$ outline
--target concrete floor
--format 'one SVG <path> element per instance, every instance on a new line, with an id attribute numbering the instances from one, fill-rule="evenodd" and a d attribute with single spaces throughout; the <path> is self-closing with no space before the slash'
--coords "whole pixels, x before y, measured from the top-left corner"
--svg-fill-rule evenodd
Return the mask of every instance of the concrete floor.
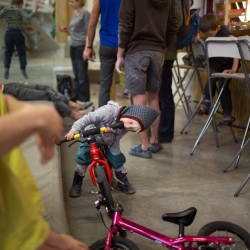
<path id="1" fill-rule="evenodd" d="M 240 148 L 241 138 L 235 143 L 229 131 L 219 128 L 219 139 L 220 147 L 216 148 L 212 127 L 208 130 L 204 138 L 195 151 L 193 156 L 190 156 L 190 152 L 205 122 L 202 118 L 196 117 L 194 122 L 190 129 L 188 134 L 179 134 L 186 121 L 182 107 L 176 108 L 175 137 L 172 143 L 163 143 L 163 149 L 149 160 L 131 156 L 128 153 L 129 148 L 139 144 L 138 135 L 129 132 L 121 141 L 121 148 L 127 158 L 126 166 L 129 172 L 128 177 L 131 183 L 136 188 L 136 193 L 132 195 L 127 195 L 115 189 L 112 194 L 115 202 L 121 204 L 124 208 L 124 217 L 135 222 L 175 238 L 178 233 L 178 226 L 164 222 L 161 217 L 164 212 L 178 212 L 193 206 L 199 209 L 196 218 L 192 225 L 186 229 L 186 234 L 195 235 L 204 224 L 217 220 L 229 221 L 240 225 L 250 233 L 249 217 L 250 213 L 250 182 L 245 185 L 238 198 L 232 196 L 249 173 L 250 159 L 248 155 L 248 149 L 244 150 L 237 171 L 232 166 L 227 173 L 222 173 L 223 169 Z M 97 240 L 106 237 L 107 230 L 103 225 L 99 213 L 94 207 L 95 195 L 90 192 L 95 190 L 88 175 L 84 178 L 82 195 L 78 198 L 69 198 L 68 193 L 71 184 L 75 165 L 74 158 L 78 147 L 76 143 L 69 149 L 65 143 L 61 148 L 62 170 L 65 205 L 70 231 L 73 236 L 89 245 Z M 54 80 L 53 67 L 60 62 L 53 59 L 45 60 L 34 60 L 29 61 L 27 72 L 29 76 L 28 83 L 37 83 L 52 84 Z M 132 234 L 128 234 L 128 238 L 134 241 L 140 249 L 163 249 L 158 244 Z M 18 62 L 14 60 L 9 79 L 2 82 L 25 81 L 20 74 L 18 68 Z M 91 99 L 97 107 L 98 89 L 98 84 L 91 84 Z M 73 121 L 66 117 L 65 122 L 65 132 L 69 130 Z M 122 105 L 128 105 L 130 100 L 117 98 Z M 104 219 L 109 227 L 110 220 L 103 210 Z M 69 61 L 65 60 L 58 65 L 70 65 Z M 3 75 L 3 67 L 0 67 L 0 75 Z"/>

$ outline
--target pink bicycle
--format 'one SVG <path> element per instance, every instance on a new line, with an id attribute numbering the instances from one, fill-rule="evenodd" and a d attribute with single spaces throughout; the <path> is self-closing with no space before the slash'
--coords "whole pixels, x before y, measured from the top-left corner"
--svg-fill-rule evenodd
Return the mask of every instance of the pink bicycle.
<path id="1" fill-rule="evenodd" d="M 162 246 L 170 249 L 187 250 L 233 250 L 231 249 L 240 250 L 245 250 L 250 248 L 250 237 L 249 233 L 239 226 L 230 222 L 218 221 L 212 222 L 207 224 L 200 229 L 197 236 L 188 236 L 184 234 L 185 227 L 191 225 L 195 218 L 197 212 L 196 208 L 192 207 L 184 211 L 177 213 L 167 213 L 163 214 L 162 219 L 165 221 L 179 225 L 179 232 L 178 237 L 172 238 L 135 223 L 122 217 L 123 207 L 118 204 L 111 209 L 112 217 L 112 222 L 106 238 L 99 240 L 91 245 L 88 249 L 93 250 L 108 250 L 112 249 L 135 250 L 139 250 L 136 244 L 125 238 L 127 230 L 132 233 L 136 233 L 144 237 L 162 244 Z"/>

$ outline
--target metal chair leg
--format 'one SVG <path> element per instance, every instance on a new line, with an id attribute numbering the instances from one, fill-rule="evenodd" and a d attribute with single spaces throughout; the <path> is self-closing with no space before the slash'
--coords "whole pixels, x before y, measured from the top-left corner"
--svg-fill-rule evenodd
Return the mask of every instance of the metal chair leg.
<path id="1" fill-rule="evenodd" d="M 249 174 L 246 179 L 245 179 L 241 185 L 235 193 L 234 196 L 237 197 L 238 197 L 238 196 L 240 192 L 243 188 L 250 178 L 250 174 Z"/>

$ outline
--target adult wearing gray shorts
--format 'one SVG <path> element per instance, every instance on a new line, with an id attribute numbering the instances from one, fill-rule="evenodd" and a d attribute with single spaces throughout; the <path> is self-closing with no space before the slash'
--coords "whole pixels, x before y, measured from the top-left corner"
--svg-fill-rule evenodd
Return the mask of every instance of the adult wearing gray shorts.
<path id="1" fill-rule="evenodd" d="M 160 89 L 161 80 L 162 64 L 165 52 L 173 40 L 178 30 L 178 25 L 175 13 L 175 7 L 174 0 L 147 0 L 143 1 L 137 0 L 122 0 L 119 14 L 118 51 L 116 65 L 116 69 L 119 75 L 123 74 L 121 70 L 124 65 L 125 73 L 125 83 L 124 92 L 131 94 L 134 105 L 148 105 L 155 110 L 160 111 L 158 93 Z M 158 140 L 158 130 L 160 118 L 159 116 L 154 123 L 150 126 L 151 134 L 149 141 L 147 131 L 140 133 L 140 145 L 130 149 L 129 154 L 135 156 L 146 158 L 151 158 L 153 153 L 157 153 L 162 147 Z"/>

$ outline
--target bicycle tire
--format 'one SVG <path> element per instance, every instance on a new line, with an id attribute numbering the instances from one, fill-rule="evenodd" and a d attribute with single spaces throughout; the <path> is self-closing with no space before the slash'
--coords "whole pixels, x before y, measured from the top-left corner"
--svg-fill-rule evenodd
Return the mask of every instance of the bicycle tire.
<path id="1" fill-rule="evenodd" d="M 135 243 L 127 239 L 122 238 L 118 237 L 113 237 L 111 245 L 110 250 L 114 249 L 119 250 L 139 250 L 139 249 Z M 106 239 L 106 238 L 97 241 L 90 246 L 89 247 L 90 250 L 104 250 Z"/>
<path id="2" fill-rule="evenodd" d="M 246 230 L 239 226 L 235 224 L 229 222 L 221 221 L 214 221 L 216 222 L 212 222 L 205 225 L 199 230 L 198 235 L 201 236 L 222 236 L 233 237 L 235 241 L 235 246 L 230 247 L 230 249 L 245 250 L 250 248 L 250 235 Z M 209 244 L 209 242 L 204 244 L 199 242 L 198 246 L 210 245 Z"/>
<path id="3" fill-rule="evenodd" d="M 106 203 L 110 205 L 112 207 L 114 207 L 114 203 L 113 198 L 111 192 L 109 183 L 104 169 L 104 166 L 98 163 L 96 166 L 95 170 L 96 174 L 96 181 L 99 187 L 99 190 L 103 199 L 104 199 Z"/>

